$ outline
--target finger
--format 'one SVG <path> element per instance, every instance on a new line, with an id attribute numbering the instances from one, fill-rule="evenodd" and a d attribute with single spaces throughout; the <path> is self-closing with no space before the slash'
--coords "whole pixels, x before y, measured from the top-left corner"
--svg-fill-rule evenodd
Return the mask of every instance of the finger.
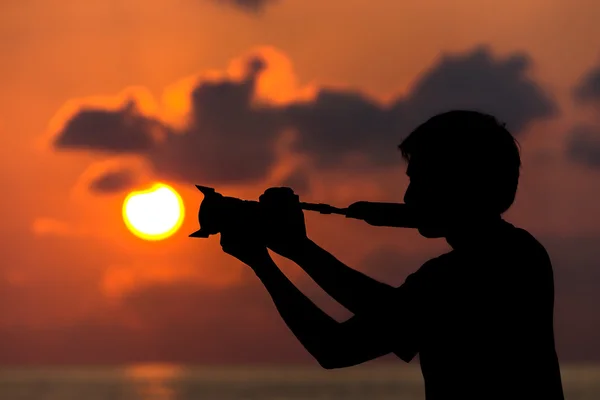
<path id="1" fill-rule="evenodd" d="M 278 188 L 273 187 L 268 189 L 259 197 L 259 202 L 266 203 L 272 203 L 280 201 L 281 197 L 280 193 L 278 189 Z"/>
<path id="2" fill-rule="evenodd" d="M 232 233 L 226 233 L 222 232 L 220 236 L 220 245 L 223 247 L 227 247 L 239 242 L 240 239 L 234 234 Z"/>
<path id="3" fill-rule="evenodd" d="M 229 231 L 224 233 L 222 232 L 220 236 L 220 244 L 223 248 L 224 246 L 229 248 L 233 247 L 237 248 L 244 247 L 249 247 L 262 244 L 261 236 L 254 232 L 233 231 Z"/>
<path id="4" fill-rule="evenodd" d="M 221 234 L 220 243 L 221 247 L 225 250 L 226 247 L 228 247 L 229 243 L 228 239 L 222 235 Z"/>
<path id="5" fill-rule="evenodd" d="M 239 242 L 228 240 L 230 239 L 224 239 L 226 240 L 221 240 L 220 244 L 223 251 L 224 252 L 231 255 L 234 255 L 238 253 L 240 246 Z"/>
<path id="6" fill-rule="evenodd" d="M 267 189 L 266 189 L 264 193 L 265 196 L 269 196 L 280 195 L 286 191 L 283 191 L 281 187 L 271 187 Z"/>
<path id="7" fill-rule="evenodd" d="M 233 250 L 233 246 L 229 242 L 221 240 L 220 244 L 223 251 L 224 252 L 228 254 L 232 254 Z"/>
<path id="8" fill-rule="evenodd" d="M 288 187 L 279 187 L 280 192 L 283 194 L 290 196 L 294 196 L 295 194 L 292 188 Z"/>
<path id="9" fill-rule="evenodd" d="M 281 197 L 291 197 L 295 195 L 294 191 L 291 188 L 287 187 L 271 187 L 271 188 L 266 189 L 262 196 L 269 197 L 274 196 Z"/>
<path id="10" fill-rule="evenodd" d="M 259 198 L 259 201 L 263 203 L 276 204 L 288 204 L 295 203 L 299 202 L 299 196 L 295 194 L 291 188 L 285 187 L 275 187 L 267 189 Z"/>

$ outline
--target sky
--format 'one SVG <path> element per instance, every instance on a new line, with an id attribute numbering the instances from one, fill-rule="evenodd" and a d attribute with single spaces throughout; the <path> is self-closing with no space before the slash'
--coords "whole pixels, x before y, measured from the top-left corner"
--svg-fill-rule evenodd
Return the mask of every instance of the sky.
<path id="1" fill-rule="evenodd" d="M 215 364 L 313 362 L 278 316 L 271 299 L 251 270 L 222 252 L 217 238 L 191 239 L 186 236 L 197 228 L 196 212 L 202 198 L 194 184 L 208 185 L 227 195 L 255 200 L 269 186 L 291 186 L 304 200 L 344 206 L 359 200 L 400 202 L 407 184 L 404 164 L 396 147 L 411 129 L 434 114 L 453 108 L 474 108 L 496 115 L 521 143 L 523 169 L 516 201 L 505 219 L 530 231 L 547 249 L 553 262 L 556 288 L 555 329 L 559 358 L 564 362 L 600 362 L 600 316 L 595 307 L 600 301 L 600 96 L 600 4 L 592 0 L 423 1 L 355 0 L 87 0 L 23 0 L 0 2 L 0 181 L 5 193 L 0 199 L 2 262 L 0 266 L 0 364 L 94 364 L 156 361 Z M 305 212 L 309 236 L 348 265 L 396 286 L 428 259 L 449 250 L 445 241 L 425 239 L 408 230 L 372 227 L 362 222 Z M 167 182 L 181 194 L 187 211 L 183 226 L 172 238 L 158 242 L 143 241 L 130 233 L 123 222 L 120 209 L 127 194 L 157 181 Z M 296 265 L 275 256 L 285 273 L 319 305 L 341 321 L 350 314 L 323 293 Z"/>

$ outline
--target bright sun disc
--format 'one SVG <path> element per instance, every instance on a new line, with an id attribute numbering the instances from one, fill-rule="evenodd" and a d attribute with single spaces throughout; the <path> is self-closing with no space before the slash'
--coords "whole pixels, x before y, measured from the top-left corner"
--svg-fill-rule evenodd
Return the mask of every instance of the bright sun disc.
<path id="1" fill-rule="evenodd" d="M 180 227 L 183 221 L 184 215 L 184 207 L 182 199 L 176 191 L 168 185 L 161 183 L 156 183 L 148 190 L 132 192 L 127 196 L 123 204 L 123 218 L 125 223 L 131 232 L 142 239 L 149 240 L 162 240 L 174 234 Z"/>

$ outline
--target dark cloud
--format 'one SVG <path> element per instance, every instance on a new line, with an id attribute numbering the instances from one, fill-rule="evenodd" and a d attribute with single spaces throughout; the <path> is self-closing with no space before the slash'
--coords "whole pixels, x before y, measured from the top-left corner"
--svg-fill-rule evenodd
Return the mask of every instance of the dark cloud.
<path id="1" fill-rule="evenodd" d="M 521 134 L 528 124 L 537 119 L 555 116 L 559 111 L 555 101 L 528 75 L 531 60 L 527 54 L 517 53 L 503 59 L 495 58 L 488 47 L 482 46 L 462 56 L 444 56 L 439 63 L 424 74 L 417 82 L 407 99 L 399 104 L 407 115 L 416 115 L 416 120 L 421 121 L 434 114 L 451 109 L 477 109 L 494 115 L 507 124 L 508 128 L 516 134 Z"/>
<path id="2" fill-rule="evenodd" d="M 568 158 L 575 162 L 594 168 L 600 168 L 600 127 L 588 125 L 579 125 L 572 129 L 567 138 L 567 145 L 566 150 Z"/>
<path id="3" fill-rule="evenodd" d="M 96 178 L 90 183 L 89 187 L 92 192 L 99 193 L 111 193 L 120 192 L 131 188 L 136 182 L 136 175 L 133 171 L 126 169 L 114 171 L 109 171 L 102 175 Z"/>
<path id="4" fill-rule="evenodd" d="M 124 111 L 82 111 L 72 119 L 58 137 L 57 146 L 117 151 L 136 151 L 146 154 L 156 173 L 165 178 L 192 183 L 213 184 L 227 182 L 247 182 L 264 178 L 275 161 L 275 141 L 285 129 L 297 132 L 294 150 L 307 154 L 319 167 L 335 167 L 351 156 L 358 156 L 371 165 L 380 166 L 398 162 L 397 144 L 416 126 L 437 113 L 456 108 L 476 109 L 496 115 L 516 134 L 520 134 L 534 120 L 555 115 L 558 110 L 553 100 L 526 75 L 530 62 L 527 56 L 519 54 L 503 59 L 495 59 L 488 48 L 481 47 L 462 55 L 443 57 L 420 77 L 408 95 L 386 106 L 358 92 L 338 89 L 322 88 L 313 101 L 296 102 L 285 105 L 260 105 L 254 99 L 256 82 L 268 66 L 268 60 L 255 57 L 248 62 L 248 72 L 244 80 L 201 81 L 192 92 L 190 123 L 182 132 L 168 129 L 158 122 Z M 149 128 L 167 133 L 158 145 L 150 139 Z"/>
<path id="5" fill-rule="evenodd" d="M 600 102 L 600 67 L 598 67 L 585 74 L 575 88 L 573 92 L 573 96 L 576 102 L 581 104 L 592 103 L 596 103 Z"/>
<path id="6" fill-rule="evenodd" d="M 144 116 L 139 113 L 134 101 L 129 101 L 120 109 L 112 111 L 85 108 L 81 110 L 70 119 L 54 140 L 54 147 L 58 149 L 71 149 L 88 150 L 113 153 L 145 153 L 156 145 L 156 138 L 165 133 L 166 127 L 158 121 Z"/>
<path id="7" fill-rule="evenodd" d="M 277 0 L 212 0 L 212 1 L 220 4 L 224 4 L 232 6 L 242 10 L 242 11 L 256 13 L 263 11 L 266 7 L 275 2 Z"/>
<path id="8" fill-rule="evenodd" d="M 166 140 L 160 147 L 156 147 L 150 156 L 157 173 L 167 178 L 193 183 L 240 182 L 257 180 L 265 176 L 275 161 L 274 142 L 282 126 L 276 109 L 257 106 L 253 102 L 256 80 L 266 66 L 260 59 L 252 59 L 248 64 L 248 76 L 242 81 L 203 82 L 196 87 L 191 95 L 192 108 L 189 126 L 182 133 L 168 136 Z"/>
<path id="9" fill-rule="evenodd" d="M 400 98 L 387 108 L 361 94 L 323 89 L 313 103 L 293 105 L 288 108 L 289 118 L 302 134 L 299 147 L 313 155 L 320 165 L 331 165 L 339 162 L 341 158 L 349 153 L 363 153 L 372 163 L 379 164 L 397 163 L 396 145 L 415 127 L 435 114 L 453 109 L 474 109 L 492 114 L 502 120 L 513 133 L 520 134 L 529 123 L 536 119 L 554 116 L 558 111 L 555 102 L 533 81 L 526 75 L 530 62 L 527 56 L 518 54 L 505 59 L 495 59 L 488 48 L 480 47 L 464 55 L 445 56 L 422 75 L 405 98 Z"/>

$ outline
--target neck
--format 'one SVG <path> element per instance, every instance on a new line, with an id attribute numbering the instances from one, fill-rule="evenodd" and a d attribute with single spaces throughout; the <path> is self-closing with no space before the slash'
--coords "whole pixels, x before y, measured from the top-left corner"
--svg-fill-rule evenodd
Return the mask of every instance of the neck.
<path id="1" fill-rule="evenodd" d="M 495 216 L 478 218 L 468 221 L 462 221 L 449 229 L 449 233 L 445 237 L 449 245 L 455 250 L 467 247 L 472 247 L 487 241 L 493 240 L 492 236 L 500 229 L 504 222 L 500 215 Z"/>

